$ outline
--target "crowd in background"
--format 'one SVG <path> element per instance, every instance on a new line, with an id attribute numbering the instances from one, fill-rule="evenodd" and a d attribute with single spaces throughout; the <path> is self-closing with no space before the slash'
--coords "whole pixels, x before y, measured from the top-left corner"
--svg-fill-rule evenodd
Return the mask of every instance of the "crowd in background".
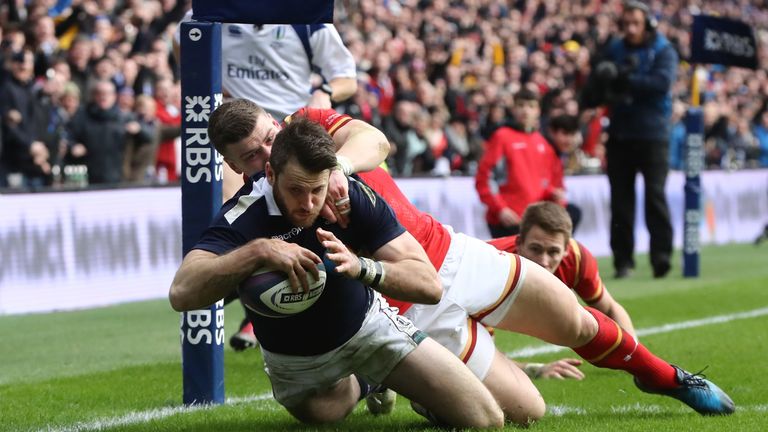
<path id="1" fill-rule="evenodd" d="M 357 95 L 336 108 L 382 128 L 394 145 L 388 166 L 396 176 L 473 174 L 485 142 L 497 128 L 515 121 L 510 114 L 515 94 L 525 86 L 541 95 L 542 132 L 552 117 L 566 115 L 577 118 L 581 132 L 574 151 L 563 154 L 567 174 L 603 171 L 606 118 L 602 109 L 583 109 L 578 102 L 595 54 L 617 30 L 617 19 L 622 4 L 620 0 L 580 0 L 569 2 L 550 0 L 507 1 L 493 0 L 337 0 L 335 19 L 340 34 L 357 61 L 359 83 Z M 0 83 L 0 111 L 3 123 L 0 153 L 11 186 L 42 186 L 57 182 L 75 172 L 67 167 L 89 163 L 88 176 L 90 183 L 158 182 L 175 181 L 179 167 L 180 95 L 178 60 L 172 54 L 173 29 L 191 4 L 185 0 L 11 0 L 0 5 Z M 765 69 L 751 70 L 706 66 L 701 70 L 707 168 L 730 169 L 768 167 L 768 76 Z M 768 1 L 665 1 L 654 0 L 647 3 L 659 22 L 658 29 L 674 43 L 682 62 L 673 92 L 673 132 L 670 144 L 670 168 L 682 169 L 683 116 L 690 100 L 689 32 L 692 14 L 701 12 L 745 20 L 755 29 L 761 60 L 768 58 Z M 92 166 L 97 159 L 102 169 Z"/>

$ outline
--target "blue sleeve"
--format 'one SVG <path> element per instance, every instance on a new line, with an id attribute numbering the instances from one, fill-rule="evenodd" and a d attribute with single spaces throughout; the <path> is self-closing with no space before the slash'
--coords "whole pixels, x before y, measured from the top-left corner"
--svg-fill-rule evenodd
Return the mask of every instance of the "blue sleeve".
<path id="1" fill-rule="evenodd" d="M 351 206 L 350 221 L 350 227 L 361 240 L 362 245 L 372 254 L 386 244 L 404 233 L 405 229 L 397 220 L 393 211 L 385 201 L 374 191 L 358 179 L 350 178 L 349 187 L 349 194 Z"/>
<path id="2" fill-rule="evenodd" d="M 231 227 L 220 224 L 208 227 L 201 238 L 192 249 L 199 249 L 211 252 L 217 255 L 222 255 L 247 243 L 240 233 Z"/>
<path id="3" fill-rule="evenodd" d="M 633 93 L 637 97 L 642 97 L 650 93 L 661 95 L 666 94 L 671 88 L 677 77 L 677 68 L 678 58 L 677 54 L 672 46 L 668 44 L 656 55 L 649 72 L 645 73 L 635 73 L 630 75 L 629 80 Z"/>
<path id="4" fill-rule="evenodd" d="M 227 212 L 235 206 L 240 195 L 246 190 L 245 186 L 224 204 L 219 212 L 214 218 L 209 226 L 203 233 L 200 239 L 193 248 L 208 251 L 218 255 L 222 255 L 248 242 L 242 232 L 231 225 L 228 221 L 226 217 Z"/>

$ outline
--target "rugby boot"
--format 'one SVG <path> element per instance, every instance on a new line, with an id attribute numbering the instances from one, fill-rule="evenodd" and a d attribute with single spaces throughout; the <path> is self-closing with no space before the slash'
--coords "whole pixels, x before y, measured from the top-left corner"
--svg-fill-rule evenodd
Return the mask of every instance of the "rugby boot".
<path id="1" fill-rule="evenodd" d="M 237 333 L 236 333 L 230 338 L 229 343 L 233 350 L 238 352 L 243 351 L 249 348 L 254 348 L 258 346 L 258 342 L 253 330 L 253 326 L 250 322 L 246 322 Z"/>
<path id="2" fill-rule="evenodd" d="M 647 393 L 664 395 L 672 397 L 681 401 L 702 415 L 731 415 L 735 410 L 735 405 L 731 398 L 716 385 L 707 379 L 700 373 L 692 374 L 676 366 L 672 365 L 676 371 L 676 377 L 679 387 L 671 389 L 657 389 L 649 387 L 640 382 L 637 378 L 634 379 L 635 385 L 642 391 Z"/>

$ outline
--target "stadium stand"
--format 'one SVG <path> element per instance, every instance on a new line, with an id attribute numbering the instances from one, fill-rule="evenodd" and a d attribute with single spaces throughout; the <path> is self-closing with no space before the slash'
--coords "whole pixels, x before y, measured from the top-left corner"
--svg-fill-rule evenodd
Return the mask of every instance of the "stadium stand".
<path id="1" fill-rule="evenodd" d="M 543 96 L 542 127 L 557 114 L 579 115 L 583 139 L 572 173 L 600 172 L 603 164 L 604 116 L 600 110 L 580 110 L 577 100 L 590 69 L 591 55 L 617 31 L 617 16 L 621 8 L 621 0 L 585 0 L 573 2 L 476 0 L 472 1 L 426 0 L 375 1 L 371 0 L 337 0 L 336 26 L 356 59 L 360 84 L 357 96 L 337 108 L 389 131 L 396 148 L 389 162 L 395 175 L 473 174 L 485 139 L 498 127 L 508 123 L 513 94 L 525 86 Z M 153 96 L 156 82 L 169 79 L 178 85 L 178 72 L 171 48 L 172 31 L 192 2 L 188 0 L 171 1 L 129 0 L 123 2 L 86 0 L 33 1 L 6 1 L 0 6 L 2 87 L 9 87 L 15 58 L 26 47 L 34 52 L 33 97 L 25 113 L 4 105 L 1 185 L 19 188 L 66 183 L 83 184 L 66 165 L 75 164 L 78 156 L 67 125 L 78 104 L 74 88 L 78 89 L 83 110 L 90 86 L 103 78 L 115 82 L 123 111 L 136 112 L 131 94 Z M 706 67 L 702 92 L 706 121 L 706 162 L 708 168 L 738 169 L 768 167 L 768 75 L 763 68 L 753 71 L 715 66 Z M 698 1 L 649 1 L 651 11 L 683 60 L 674 90 L 678 121 L 671 145 L 671 168 L 680 169 L 681 132 L 680 116 L 690 96 L 690 67 L 687 63 L 691 14 L 702 12 L 745 19 L 754 27 L 763 59 L 768 45 L 768 5 L 764 2 Z M 29 140 L 13 144 L 7 130 L 36 117 L 50 119 L 43 127 L 57 133 L 40 133 L 49 154 L 36 147 L 32 152 Z M 175 181 L 173 150 L 163 145 L 160 169 L 151 169 L 143 176 L 133 176 L 133 182 L 148 183 Z"/>

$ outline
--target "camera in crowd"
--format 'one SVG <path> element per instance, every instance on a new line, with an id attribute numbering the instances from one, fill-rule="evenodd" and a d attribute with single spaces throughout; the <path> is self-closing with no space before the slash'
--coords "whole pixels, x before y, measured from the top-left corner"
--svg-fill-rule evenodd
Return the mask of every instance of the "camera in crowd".
<path id="1" fill-rule="evenodd" d="M 628 104 L 632 102 L 632 98 L 629 83 L 629 76 L 637 68 L 638 60 L 633 56 L 628 56 L 622 64 L 607 60 L 603 60 L 596 63 L 584 89 L 582 97 L 583 98 L 582 105 L 585 107 L 594 107 L 602 105 Z"/>

